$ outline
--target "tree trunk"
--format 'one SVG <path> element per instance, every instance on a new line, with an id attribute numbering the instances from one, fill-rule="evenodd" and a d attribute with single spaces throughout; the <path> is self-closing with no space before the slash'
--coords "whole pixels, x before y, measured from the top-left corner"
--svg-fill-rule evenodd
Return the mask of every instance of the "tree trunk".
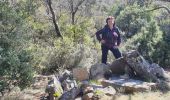
<path id="1" fill-rule="evenodd" d="M 48 4 L 50 11 L 52 15 L 52 19 L 55 29 L 55 30 L 57 34 L 57 36 L 62 38 L 62 36 L 59 29 L 58 24 L 56 22 L 55 13 L 54 12 L 51 4 L 52 4 L 51 0 L 48 0 Z"/>

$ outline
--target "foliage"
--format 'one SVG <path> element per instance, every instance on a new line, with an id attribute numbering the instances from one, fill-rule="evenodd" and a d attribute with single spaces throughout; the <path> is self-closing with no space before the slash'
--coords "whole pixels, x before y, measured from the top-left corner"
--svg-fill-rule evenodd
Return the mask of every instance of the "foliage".
<path id="1" fill-rule="evenodd" d="M 105 16 L 110 15 L 114 15 L 116 18 L 116 25 L 126 34 L 123 37 L 122 50 L 125 51 L 133 49 L 138 49 L 145 58 L 151 62 L 155 62 L 163 66 L 169 66 L 170 62 L 170 51 L 169 53 L 170 45 L 169 47 L 170 40 L 169 21 L 170 23 L 169 17 L 167 13 L 160 10 L 148 11 L 146 10 L 151 9 L 156 5 L 152 4 L 153 0 L 127 0 L 127 2 L 120 3 L 120 0 L 114 0 L 114 6 L 110 10 L 111 6 L 110 1 L 104 3 L 103 1 L 87 0 L 82 5 L 78 7 L 76 15 L 74 24 L 71 23 L 70 12 L 71 10 L 68 5 L 69 1 L 66 4 L 64 0 L 54 1 L 52 5 L 54 9 L 56 15 L 56 19 L 63 37 L 63 39 L 57 38 L 53 25 L 51 22 L 51 16 L 49 13 L 45 3 L 40 0 L 4 0 L 0 2 L 0 62 L 0 90 L 1 92 L 8 89 L 12 86 L 19 86 L 23 88 L 31 84 L 33 73 L 33 68 L 36 73 L 41 73 L 45 74 L 46 72 L 50 74 L 57 72 L 66 68 L 70 69 L 76 67 L 80 65 L 84 66 L 84 62 L 88 66 L 91 66 L 86 63 L 93 63 L 100 62 L 99 58 L 100 50 L 100 44 L 96 42 L 95 35 L 96 30 L 100 29 L 105 23 Z M 75 4 L 79 2 L 77 1 Z"/>
<path id="2" fill-rule="evenodd" d="M 125 31 L 125 34 L 128 34 L 124 39 L 125 43 L 123 45 L 122 49 L 125 51 L 133 49 L 138 49 L 138 50 L 144 57 L 145 58 L 152 63 L 154 62 L 157 63 L 163 67 L 168 65 L 169 57 L 168 50 L 168 43 L 166 39 L 164 39 L 168 37 L 167 32 L 168 32 L 167 28 L 169 24 L 168 25 L 168 21 L 165 21 L 165 19 L 161 20 L 167 24 L 162 25 L 162 28 L 163 32 L 160 29 L 160 27 L 158 23 L 160 21 L 156 19 L 158 15 L 156 11 L 154 12 L 147 12 L 147 9 L 152 9 L 150 8 L 154 6 L 152 5 L 149 6 L 151 7 L 143 6 L 139 6 L 136 4 L 134 4 L 127 7 L 123 10 L 122 10 L 120 14 L 117 18 L 117 22 L 119 27 L 124 31 Z M 130 38 L 128 32 L 129 33 L 131 33 L 130 36 L 131 36 Z M 163 27 L 164 25 L 167 27 Z M 127 42 L 126 40 L 127 38 Z"/>
<path id="3" fill-rule="evenodd" d="M 135 4 L 136 5 L 128 6 L 121 11 L 119 16 L 117 16 L 116 23 L 119 28 L 126 33 L 127 36 L 130 37 L 132 36 L 141 30 L 142 26 L 145 26 L 143 25 L 147 24 L 147 22 L 151 20 L 149 16 L 150 16 L 149 13 L 144 13 L 145 8 Z"/>
<path id="4" fill-rule="evenodd" d="M 141 30 L 142 33 L 138 33 L 143 35 L 138 37 L 140 37 L 138 41 L 140 44 L 138 48 L 139 52 L 147 59 L 152 62 L 154 62 L 160 64 L 160 61 L 162 53 L 161 43 L 163 39 L 162 36 L 163 35 L 161 31 L 160 31 L 158 26 L 156 22 L 154 21 L 150 21 L 152 22 L 148 23 L 148 26 L 144 26 L 146 27 Z"/>
<path id="5" fill-rule="evenodd" d="M 169 68 L 170 62 L 170 50 L 169 52 L 170 46 L 169 47 L 170 41 L 170 19 L 168 18 L 170 18 L 168 15 L 167 17 L 162 19 L 159 24 L 160 26 L 160 28 L 163 32 L 163 37 L 162 46 L 161 44 L 162 52 L 161 50 L 162 53 L 160 54 L 163 54 L 158 56 L 162 58 L 161 61 L 161 65 L 164 66 L 168 66 Z"/>
<path id="6" fill-rule="evenodd" d="M 9 90 L 14 86 L 18 86 L 22 89 L 31 84 L 31 83 L 33 76 L 33 72 L 31 62 L 32 57 L 30 54 L 31 52 L 27 50 L 27 38 L 28 40 L 26 33 L 27 26 L 24 23 L 23 13 L 19 12 L 18 12 L 10 7 L 9 3 L 6 1 L 1 1 L 2 6 L 0 6 L 1 11 L 0 16 L 1 16 L 0 19 L 1 24 L 0 28 L 2 29 L 0 35 L 0 79 L 1 77 L 0 84 L 0 91 L 3 95 L 4 90 Z"/>
<path id="7" fill-rule="evenodd" d="M 89 49 L 92 47 L 93 49 L 94 47 L 93 40 L 90 36 L 91 31 L 93 24 L 91 20 L 91 19 L 82 18 L 78 19 L 82 21 L 77 24 L 73 25 L 71 23 L 66 25 L 65 24 L 68 20 L 69 18 L 66 17 L 64 13 L 60 18 L 59 23 L 60 21 L 60 30 L 63 35 L 63 39 L 56 38 L 49 34 L 49 35 L 43 38 L 36 39 L 38 40 L 38 41 L 46 39 L 48 41 L 46 42 L 42 41 L 42 43 L 34 43 L 30 46 L 29 50 L 32 50 L 34 58 L 34 62 L 33 62 L 38 73 L 48 74 L 58 72 L 61 70 L 64 70 L 65 68 L 70 69 L 74 67 L 77 67 L 84 58 L 89 57 L 88 55 L 92 56 Z M 39 28 L 43 31 L 42 35 L 45 35 L 45 33 L 43 29 L 44 28 Z M 42 25 L 43 27 L 45 23 L 42 23 Z M 88 51 L 88 53 L 86 53 L 87 49 Z"/>

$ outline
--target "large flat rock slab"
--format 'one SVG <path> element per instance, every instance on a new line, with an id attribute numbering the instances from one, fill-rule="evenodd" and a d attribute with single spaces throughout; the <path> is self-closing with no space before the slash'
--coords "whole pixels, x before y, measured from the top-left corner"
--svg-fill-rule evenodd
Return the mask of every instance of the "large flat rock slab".
<path id="1" fill-rule="evenodd" d="M 123 89 L 123 91 L 127 93 L 136 92 L 145 92 L 150 91 L 156 89 L 157 85 L 156 83 L 152 83 L 146 82 L 140 80 L 130 79 L 123 79 L 117 76 L 113 77 L 109 80 L 104 80 L 100 83 L 105 87 L 108 86 L 112 86 L 116 89 Z"/>

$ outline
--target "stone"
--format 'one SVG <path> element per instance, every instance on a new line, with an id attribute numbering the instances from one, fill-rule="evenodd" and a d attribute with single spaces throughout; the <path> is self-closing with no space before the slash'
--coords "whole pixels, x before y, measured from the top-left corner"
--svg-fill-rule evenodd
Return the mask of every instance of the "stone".
<path id="1" fill-rule="evenodd" d="M 127 65 L 127 64 L 124 59 L 124 58 L 121 57 L 121 58 L 114 60 L 110 66 L 109 66 L 112 72 L 112 74 L 120 75 L 125 73 L 125 68 Z"/>
<path id="2" fill-rule="evenodd" d="M 59 77 L 57 77 L 53 75 L 52 78 L 53 79 L 49 81 L 45 91 L 46 91 L 47 94 L 48 92 L 50 100 L 54 100 L 54 98 L 53 94 L 58 94 L 58 96 L 62 95 L 63 94 L 63 90 L 61 86 L 61 84 L 58 78 Z"/>
<path id="3" fill-rule="evenodd" d="M 139 52 L 135 50 L 131 50 L 131 51 L 124 53 L 122 57 L 118 59 L 115 60 L 110 66 L 110 68 L 113 74 L 121 75 L 123 74 L 127 74 L 131 77 L 139 77 L 145 80 L 146 81 L 158 82 L 158 83 L 163 80 L 168 80 L 166 81 L 170 80 L 170 79 L 166 73 L 165 73 L 164 69 L 157 64 L 153 63 L 153 64 L 148 63 L 140 54 Z"/>
<path id="4" fill-rule="evenodd" d="M 159 78 L 163 78 L 168 81 L 170 80 L 170 76 L 164 71 L 164 69 L 157 64 L 155 63 L 154 63 L 150 65 L 150 72 L 157 76 Z"/>
<path id="5" fill-rule="evenodd" d="M 93 100 L 115 100 L 114 96 L 109 96 L 104 94 L 100 94 L 98 95 L 94 95 L 92 99 Z"/>
<path id="6" fill-rule="evenodd" d="M 112 96 L 104 95 L 99 99 L 102 100 L 114 100 L 116 99 Z"/>
<path id="7" fill-rule="evenodd" d="M 90 73 L 90 78 L 92 79 L 96 79 L 97 80 L 105 77 L 104 76 L 105 73 L 110 71 L 110 69 L 108 65 L 104 64 L 97 64 L 99 63 L 96 64 L 91 66 Z"/>
<path id="8" fill-rule="evenodd" d="M 79 81 L 81 81 L 89 79 L 89 74 L 87 70 L 87 68 L 74 68 L 73 71 L 73 78 L 74 78 Z"/>
<path id="9" fill-rule="evenodd" d="M 64 70 L 64 72 L 60 74 L 62 76 L 59 76 L 59 80 L 61 83 L 65 80 L 73 78 L 72 77 L 72 73 L 70 71 L 66 70 Z"/>
<path id="10" fill-rule="evenodd" d="M 75 100 L 75 99 L 78 95 L 80 92 L 80 88 L 76 87 L 73 88 L 69 91 L 64 92 L 63 95 L 58 99 L 61 100 Z"/>
<path id="11" fill-rule="evenodd" d="M 62 86 L 64 91 L 68 91 L 75 87 L 78 87 L 77 82 L 75 80 L 71 80 L 67 79 L 62 82 Z"/>
<path id="12" fill-rule="evenodd" d="M 94 92 L 94 90 L 92 86 L 87 86 L 87 87 L 83 89 L 83 94 L 92 93 Z"/>
<path id="13" fill-rule="evenodd" d="M 116 91 L 113 87 L 109 86 L 107 87 L 106 87 L 102 90 L 106 95 L 110 96 L 114 96 L 116 93 Z"/>
<path id="14" fill-rule="evenodd" d="M 83 94 L 82 100 L 92 100 L 92 99 L 94 95 L 94 93 L 88 93 L 84 95 Z"/>
<path id="15" fill-rule="evenodd" d="M 78 97 L 76 98 L 74 99 L 76 100 L 82 100 L 82 97 Z"/>
<path id="16" fill-rule="evenodd" d="M 158 84 L 154 83 L 144 82 L 144 81 L 132 79 L 123 79 L 119 77 L 112 77 L 111 80 L 103 80 L 101 83 L 104 87 L 111 86 L 115 88 L 116 89 L 120 89 L 120 88 L 124 90 L 123 92 L 129 93 L 138 92 L 144 92 L 148 91 L 155 90 L 157 86 L 156 85 Z"/>

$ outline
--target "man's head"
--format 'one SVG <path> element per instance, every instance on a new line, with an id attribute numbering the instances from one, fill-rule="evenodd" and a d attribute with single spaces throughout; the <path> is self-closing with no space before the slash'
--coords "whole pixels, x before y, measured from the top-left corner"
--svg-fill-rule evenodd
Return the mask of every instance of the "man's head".
<path id="1" fill-rule="evenodd" d="M 108 25 L 115 25 L 115 18 L 112 16 L 108 16 L 106 19 L 107 26 Z"/>

